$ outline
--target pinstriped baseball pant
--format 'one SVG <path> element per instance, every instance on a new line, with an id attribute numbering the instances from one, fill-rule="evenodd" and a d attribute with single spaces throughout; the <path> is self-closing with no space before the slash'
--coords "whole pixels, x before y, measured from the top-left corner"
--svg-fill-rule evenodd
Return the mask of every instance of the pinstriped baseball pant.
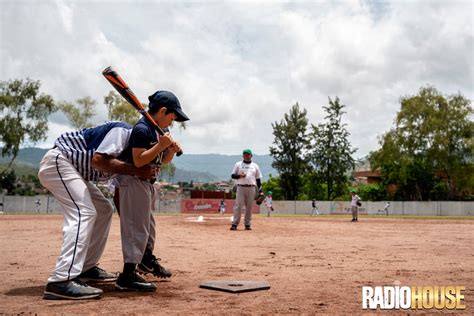
<path id="1" fill-rule="evenodd" d="M 48 282 L 58 282 L 72 279 L 78 276 L 81 272 L 86 271 L 96 265 L 103 253 L 109 232 L 113 212 L 113 208 L 111 204 L 94 184 L 85 180 L 64 155 L 58 149 L 51 149 L 45 155 L 40 163 L 38 176 L 42 185 L 50 191 L 62 207 L 64 217 L 63 224 L 63 239 L 60 253 L 54 270 L 48 279 Z"/>

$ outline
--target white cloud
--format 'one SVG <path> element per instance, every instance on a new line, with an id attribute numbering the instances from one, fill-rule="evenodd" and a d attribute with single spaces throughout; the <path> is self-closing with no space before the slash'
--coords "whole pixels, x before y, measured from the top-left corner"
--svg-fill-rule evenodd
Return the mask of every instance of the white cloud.
<path id="1" fill-rule="evenodd" d="M 473 4 L 469 1 L 405 1 L 381 2 L 377 1 L 311 2 L 234 1 L 218 2 L 160 1 L 119 1 L 65 1 L 44 0 L 32 3 L 23 1 L 0 1 L 0 25 L 1 43 L 0 80 L 29 77 L 42 81 L 42 90 L 58 100 L 72 101 L 89 95 L 97 101 L 97 124 L 108 117 L 102 99 L 112 88 L 101 76 L 102 69 L 109 65 L 114 66 L 143 102 L 158 88 L 174 91 L 191 119 L 185 131 L 175 131 L 175 137 L 181 141 L 186 152 L 236 154 L 244 147 L 252 147 L 257 154 L 266 154 L 273 140 L 271 123 L 280 120 L 295 102 L 307 109 L 310 123 L 321 123 L 324 115 L 322 106 L 328 104 L 328 97 L 338 97 L 347 107 L 346 119 L 353 146 L 359 148 L 359 157 L 378 147 L 377 136 L 388 130 L 399 108 L 398 100 L 401 95 L 415 94 L 422 85 L 433 84 L 443 93 L 450 94 L 459 91 L 469 98 L 473 99 Z M 55 114 L 50 121 L 65 127 L 64 116 Z M 55 137 L 51 131 L 49 142 Z"/>

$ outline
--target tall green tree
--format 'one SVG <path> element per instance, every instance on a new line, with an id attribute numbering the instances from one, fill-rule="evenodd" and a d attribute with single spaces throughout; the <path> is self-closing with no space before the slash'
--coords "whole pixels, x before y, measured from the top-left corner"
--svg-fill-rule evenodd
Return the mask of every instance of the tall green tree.
<path id="1" fill-rule="evenodd" d="M 272 196 L 273 200 L 283 200 L 285 197 L 284 193 L 281 187 L 280 186 L 280 181 L 278 176 L 274 177 L 270 174 L 269 173 L 268 180 L 262 183 L 262 187 L 265 194 L 266 194 L 270 191 L 272 192 Z"/>
<path id="2" fill-rule="evenodd" d="M 89 97 L 85 97 L 80 99 L 76 100 L 76 104 L 69 102 L 65 101 L 61 102 L 59 106 L 60 110 L 64 113 L 72 125 L 76 129 L 80 129 L 93 127 L 93 125 L 89 120 L 96 114 L 95 109 L 96 101 Z"/>
<path id="3" fill-rule="evenodd" d="M 302 189 L 302 175 L 309 170 L 309 165 L 306 157 L 306 153 L 309 144 L 307 132 L 308 120 L 306 116 L 308 112 L 304 109 L 300 109 L 299 104 L 297 103 L 290 108 L 289 113 L 285 114 L 280 123 L 276 122 L 272 123 L 274 139 L 273 144 L 270 148 L 270 153 L 274 160 L 272 166 L 279 172 L 280 178 L 280 185 L 285 195 L 285 198 L 289 200 L 295 200 L 298 196 Z"/>
<path id="4" fill-rule="evenodd" d="M 471 106 L 471 101 L 459 94 L 444 96 L 432 86 L 421 87 L 417 95 L 401 97 L 401 108 L 396 117 L 394 127 L 380 138 L 381 148 L 371 154 L 370 159 L 372 168 L 381 170 L 384 181 L 388 184 L 395 184 L 397 189 L 396 196 L 401 199 L 420 200 L 426 200 L 434 198 L 459 199 L 473 194 L 474 180 L 473 154 L 474 150 L 473 138 L 474 134 L 473 110 Z M 445 196 L 441 195 L 445 189 Z"/>
<path id="5" fill-rule="evenodd" d="M 29 79 L 24 80 L 16 79 L 17 80 L 0 81 L 0 143 L 2 147 L 1 153 L 2 157 L 10 155 L 11 159 L 7 168 L 10 168 L 13 162 L 17 156 L 21 145 L 27 141 L 34 143 L 46 139 L 48 130 L 48 116 L 57 110 L 57 108 L 51 96 L 40 93 L 40 81 L 36 81 Z"/>
<path id="6" fill-rule="evenodd" d="M 327 184 L 327 199 L 330 200 L 342 195 L 347 191 L 348 181 L 348 172 L 354 168 L 355 162 L 352 156 L 357 149 L 352 149 L 349 139 L 349 133 L 346 128 L 346 124 L 342 123 L 342 116 L 347 112 L 344 112 L 345 105 L 341 104 L 337 96 L 334 101 L 329 98 L 329 106 L 322 106 L 326 113 L 325 122 L 317 125 L 311 125 L 312 131 L 310 135 L 312 148 L 309 157 L 316 176 L 315 179 Z"/>
<path id="7" fill-rule="evenodd" d="M 126 122 L 132 125 L 132 126 L 139 120 L 140 116 L 139 112 L 134 109 L 124 98 L 114 91 L 110 91 L 108 95 L 104 97 L 104 102 L 108 109 L 108 119 L 115 121 L 121 121 Z"/>
<path id="8" fill-rule="evenodd" d="M 0 173 L 0 192 L 4 193 L 3 192 L 3 190 L 6 190 L 8 195 L 12 195 L 13 194 L 15 190 L 15 186 L 17 178 L 17 177 L 14 170 L 7 171 L 5 170 L 6 171 Z"/>

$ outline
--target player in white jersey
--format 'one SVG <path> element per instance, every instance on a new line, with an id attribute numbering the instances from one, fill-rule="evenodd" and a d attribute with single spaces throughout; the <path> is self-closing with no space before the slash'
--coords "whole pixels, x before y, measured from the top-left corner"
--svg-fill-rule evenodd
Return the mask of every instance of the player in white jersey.
<path id="1" fill-rule="evenodd" d="M 241 220 L 241 211 L 243 206 L 247 210 L 245 211 L 244 224 L 246 230 L 251 230 L 252 210 L 252 205 L 255 198 L 256 190 L 257 189 L 259 193 L 262 193 L 261 182 L 262 175 L 259 166 L 255 163 L 251 161 L 252 157 L 252 151 L 246 148 L 243 152 L 243 160 L 236 163 L 230 177 L 236 181 L 237 187 L 236 205 L 233 214 L 233 221 L 230 230 L 236 230 Z"/>
<path id="2" fill-rule="evenodd" d="M 274 211 L 272 204 L 272 191 L 268 191 L 266 196 L 263 202 L 265 204 L 267 211 L 267 217 L 270 217 L 270 213 Z"/>
<path id="3" fill-rule="evenodd" d="M 55 269 L 50 276 L 44 294 L 44 299 L 86 299 L 99 297 L 104 291 L 88 285 L 84 282 L 100 282 L 115 281 L 118 276 L 107 272 L 97 266 L 104 249 L 110 228 L 113 210 L 111 203 L 107 200 L 92 181 L 104 180 L 115 174 L 129 174 L 151 179 L 155 176 L 156 169 L 149 166 L 137 168 L 131 164 L 116 159 L 128 144 L 131 128 L 129 124 L 118 122 L 109 122 L 96 127 L 84 129 L 80 131 L 64 133 L 56 140 L 54 148 L 48 151 L 41 161 L 38 175 L 42 185 L 52 193 L 61 206 L 64 215 L 63 230 L 63 240 L 60 255 L 57 260 Z"/>

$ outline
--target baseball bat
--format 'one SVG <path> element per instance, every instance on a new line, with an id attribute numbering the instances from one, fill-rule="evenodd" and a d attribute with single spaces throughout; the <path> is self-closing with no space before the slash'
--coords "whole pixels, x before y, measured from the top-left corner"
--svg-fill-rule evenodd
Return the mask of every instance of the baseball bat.
<path id="1" fill-rule="evenodd" d="M 127 101 L 154 126 L 159 135 L 164 135 L 164 131 L 160 128 L 150 115 L 144 108 L 136 96 L 127 84 L 115 70 L 110 66 L 103 70 L 102 74 L 123 98 Z M 180 151 L 175 154 L 180 157 L 183 153 L 181 149 Z"/>

